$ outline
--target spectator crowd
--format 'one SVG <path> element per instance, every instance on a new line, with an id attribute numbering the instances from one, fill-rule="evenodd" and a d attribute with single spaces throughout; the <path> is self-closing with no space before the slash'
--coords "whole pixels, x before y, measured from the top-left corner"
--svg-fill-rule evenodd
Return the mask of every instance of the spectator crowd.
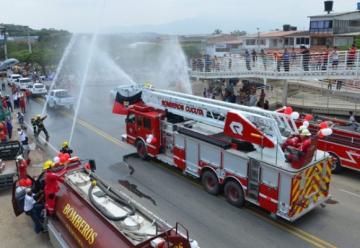
<path id="1" fill-rule="evenodd" d="M 241 54 L 224 54 L 222 57 L 216 56 L 205 55 L 201 57 L 191 59 L 190 64 L 193 71 L 213 72 L 220 71 L 234 71 L 245 68 L 249 71 L 257 69 L 265 70 L 265 71 L 269 70 L 289 72 L 293 70 L 299 70 L 300 68 L 304 71 L 320 71 L 329 69 L 334 70 L 338 69 L 340 64 L 347 69 L 352 69 L 356 64 L 358 59 L 359 53 L 354 43 L 347 52 L 340 52 L 336 46 L 331 49 L 328 45 L 323 51 L 311 51 L 305 46 L 301 46 L 300 50 L 293 48 L 289 51 L 286 47 L 283 51 L 278 50 L 271 52 L 266 52 L 262 49 L 257 52 L 254 48 L 252 51 L 246 50 Z"/>
<path id="2" fill-rule="evenodd" d="M 255 83 L 253 84 L 246 80 L 233 81 L 225 82 L 225 80 L 220 82 L 216 82 L 214 85 L 207 88 L 204 88 L 203 93 L 203 97 L 222 100 L 228 102 L 235 103 L 248 106 L 255 106 L 266 109 L 269 109 L 269 102 L 266 98 L 265 91 L 263 87 L 257 88 Z"/>

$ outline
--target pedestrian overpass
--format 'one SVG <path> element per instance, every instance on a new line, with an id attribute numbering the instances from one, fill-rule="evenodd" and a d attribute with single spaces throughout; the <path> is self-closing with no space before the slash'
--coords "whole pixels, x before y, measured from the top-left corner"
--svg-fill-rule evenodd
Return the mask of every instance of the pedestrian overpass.
<path id="1" fill-rule="evenodd" d="M 325 79 L 360 79 L 360 50 L 357 50 L 355 57 L 349 56 L 347 51 L 338 52 L 338 61 L 335 56 L 330 55 L 327 57 L 320 53 L 311 53 L 308 60 L 303 58 L 302 54 L 297 54 L 291 57 L 287 60 L 281 59 L 277 59 L 272 55 L 259 55 L 254 59 L 252 56 L 248 57 L 237 55 L 210 58 L 192 59 L 190 65 L 189 76 L 198 79 L 218 79 L 241 78 L 261 78 L 265 80 L 269 79 L 286 80 L 312 80 L 316 79 L 320 80 Z"/>

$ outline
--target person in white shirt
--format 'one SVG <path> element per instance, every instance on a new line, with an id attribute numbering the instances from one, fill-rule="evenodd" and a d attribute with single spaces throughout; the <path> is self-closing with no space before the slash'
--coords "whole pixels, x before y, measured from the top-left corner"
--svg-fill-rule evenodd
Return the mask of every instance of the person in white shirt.
<path id="1" fill-rule="evenodd" d="M 354 111 L 349 111 L 349 116 L 350 114 L 349 121 L 351 123 L 355 123 L 356 121 L 355 116 L 353 112 Z"/>
<path id="2" fill-rule="evenodd" d="M 41 216 L 40 218 L 42 207 L 43 209 L 42 205 L 38 204 L 36 200 L 34 198 L 34 194 L 33 194 L 31 189 L 29 188 L 26 189 L 26 194 L 24 200 L 24 212 L 31 217 L 33 221 L 35 226 L 34 228 L 36 233 L 38 233 L 44 230 L 42 225 L 41 222 Z"/>
<path id="3" fill-rule="evenodd" d="M 30 163 L 29 159 L 30 147 L 29 149 L 28 137 L 25 130 L 22 128 L 18 128 L 18 134 L 19 140 L 23 148 L 23 157 L 27 160 L 29 160 L 26 162 Z"/>

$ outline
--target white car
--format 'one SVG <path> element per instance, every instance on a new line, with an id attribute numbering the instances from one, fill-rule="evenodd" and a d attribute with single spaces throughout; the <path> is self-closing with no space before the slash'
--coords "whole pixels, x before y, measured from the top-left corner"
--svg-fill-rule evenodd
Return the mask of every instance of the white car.
<path id="1" fill-rule="evenodd" d="M 46 97 L 48 107 L 53 108 L 61 107 L 65 107 L 71 109 L 72 109 L 75 103 L 75 98 L 70 95 L 67 89 L 55 89 L 53 91 L 52 89 Z"/>
<path id="2" fill-rule="evenodd" d="M 17 85 L 20 89 L 21 90 L 25 90 L 29 88 L 28 86 L 31 85 L 33 85 L 33 83 L 31 79 L 29 78 L 22 78 L 18 79 L 16 83 Z"/>
<path id="3" fill-rule="evenodd" d="M 8 76 L 8 84 L 11 85 L 15 83 L 16 83 L 17 80 L 23 77 L 19 74 L 12 74 Z"/>
<path id="4" fill-rule="evenodd" d="M 35 96 L 44 95 L 47 93 L 47 90 L 44 84 L 40 83 L 34 83 L 33 85 L 29 85 L 28 88 L 30 90 L 31 94 Z"/>

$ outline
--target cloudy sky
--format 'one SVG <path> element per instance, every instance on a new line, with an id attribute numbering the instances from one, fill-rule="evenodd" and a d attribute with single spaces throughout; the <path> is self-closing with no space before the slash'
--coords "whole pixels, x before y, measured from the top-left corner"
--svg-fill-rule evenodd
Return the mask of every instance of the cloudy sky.
<path id="1" fill-rule="evenodd" d="M 75 32 L 92 32 L 96 27 L 110 32 L 117 31 L 122 32 L 139 31 L 154 32 L 181 33 L 211 33 L 215 28 L 219 28 L 226 32 L 237 29 L 255 33 L 258 26 L 262 31 L 278 28 L 285 23 L 297 26 L 301 29 L 308 29 L 308 15 L 323 14 L 323 0 L 203 0 L 18 0 L 14 1 L 8 0 L 0 0 L 0 23 L 10 23 L 26 25 L 35 28 L 60 28 Z M 334 8 L 335 12 L 355 10 L 357 0 L 334 0 Z"/>

